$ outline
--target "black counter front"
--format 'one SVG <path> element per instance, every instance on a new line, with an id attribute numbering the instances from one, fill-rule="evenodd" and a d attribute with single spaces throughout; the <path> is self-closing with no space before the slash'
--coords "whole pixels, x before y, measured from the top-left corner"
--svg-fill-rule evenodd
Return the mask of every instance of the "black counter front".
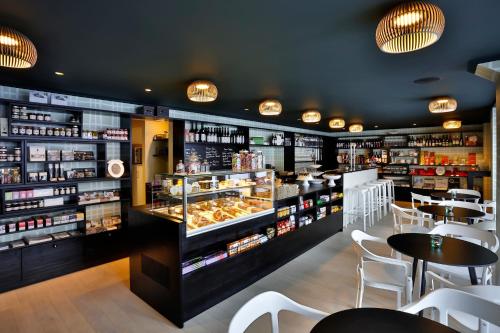
<path id="1" fill-rule="evenodd" d="M 186 224 L 173 221 L 152 213 L 146 208 L 131 209 L 129 216 L 129 227 L 139 245 L 130 258 L 130 280 L 131 290 L 142 299 L 178 326 L 183 328 L 184 322 L 246 287 L 265 276 L 336 233 L 342 230 L 342 210 L 333 212 L 331 208 L 341 206 L 341 199 L 337 199 L 333 202 L 318 204 L 319 195 L 330 196 L 338 191 L 342 191 L 342 187 L 312 186 L 306 189 L 302 189 L 300 195 L 280 200 L 274 203 L 275 209 L 288 205 L 295 205 L 299 207 L 300 198 L 314 202 L 313 207 L 295 211 L 296 221 L 303 215 L 321 216 L 317 214 L 323 206 L 328 212 L 326 216 L 280 236 L 272 238 L 258 246 L 182 275 L 182 262 L 219 250 L 225 249 L 228 243 L 256 233 L 265 233 L 266 228 L 273 227 L 284 217 L 278 218 L 276 212 L 186 238 Z"/>

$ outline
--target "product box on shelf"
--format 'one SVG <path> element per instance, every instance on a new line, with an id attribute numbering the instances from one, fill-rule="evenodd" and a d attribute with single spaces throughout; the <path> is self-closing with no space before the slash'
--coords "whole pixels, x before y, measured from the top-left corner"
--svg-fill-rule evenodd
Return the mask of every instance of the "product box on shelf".
<path id="1" fill-rule="evenodd" d="M 205 266 L 206 262 L 204 258 L 202 257 L 198 257 L 182 263 L 182 273 L 183 275 L 188 273 Z"/>

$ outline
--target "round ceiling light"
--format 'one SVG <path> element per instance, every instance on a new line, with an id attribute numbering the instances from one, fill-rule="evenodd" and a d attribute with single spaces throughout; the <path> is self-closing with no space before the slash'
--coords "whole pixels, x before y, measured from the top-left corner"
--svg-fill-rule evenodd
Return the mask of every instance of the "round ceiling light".
<path id="1" fill-rule="evenodd" d="M 321 114 L 318 111 L 314 110 L 310 110 L 305 112 L 302 114 L 302 121 L 305 123 L 316 123 L 320 122 L 321 118 Z"/>
<path id="2" fill-rule="evenodd" d="M 276 100 L 268 99 L 270 100 L 265 100 L 260 103 L 259 106 L 259 113 L 262 115 L 268 116 L 272 116 L 279 115 L 282 111 L 282 107 L 281 103 L 277 100 Z"/>
<path id="3" fill-rule="evenodd" d="M 329 127 L 333 129 L 337 129 L 344 128 L 345 126 L 345 120 L 341 118 L 335 118 L 329 121 Z"/>
<path id="4" fill-rule="evenodd" d="M 443 13 L 439 7 L 430 3 L 418 1 L 414 2 L 405 2 L 395 7 L 386 14 L 379 23 L 376 30 L 376 41 L 378 46 L 383 52 L 390 53 L 403 53 L 415 51 L 431 45 L 438 41 L 444 31 L 445 23 L 445 18 Z"/>
<path id="5" fill-rule="evenodd" d="M 0 66 L 11 68 L 30 68 L 34 66 L 37 60 L 37 52 L 34 45 L 26 36 L 11 28 L 0 26 Z"/>
<path id="6" fill-rule="evenodd" d="M 443 128 L 448 129 L 457 129 L 461 128 L 461 124 L 462 125 L 460 120 L 448 120 L 443 123 Z"/>
<path id="7" fill-rule="evenodd" d="M 218 95 L 218 91 L 216 86 L 212 82 L 204 80 L 193 81 L 188 87 L 187 90 L 187 95 L 190 100 L 196 102 L 210 102 L 215 101 Z"/>
<path id="8" fill-rule="evenodd" d="M 349 132 L 354 133 L 362 132 L 363 130 L 363 126 L 360 124 L 353 124 L 349 126 Z"/>
<path id="9" fill-rule="evenodd" d="M 428 108 L 431 113 L 443 113 L 452 112 L 456 110 L 457 108 L 457 100 L 453 98 L 449 97 L 441 97 L 431 100 L 429 103 Z"/>

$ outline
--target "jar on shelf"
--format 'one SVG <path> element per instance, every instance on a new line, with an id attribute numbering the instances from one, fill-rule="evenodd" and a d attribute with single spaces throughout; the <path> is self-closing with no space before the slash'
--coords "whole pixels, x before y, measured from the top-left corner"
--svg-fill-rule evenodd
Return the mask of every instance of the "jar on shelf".
<path id="1" fill-rule="evenodd" d="M 26 135 L 30 135 L 30 137 L 33 133 L 33 128 L 31 126 L 27 126 L 26 129 Z"/>
<path id="2" fill-rule="evenodd" d="M 53 130 L 53 134 L 54 136 L 58 136 L 60 135 L 60 131 L 59 128 L 54 128 Z"/>
<path id="3" fill-rule="evenodd" d="M 14 155 L 19 156 L 21 155 L 21 148 L 19 147 L 15 147 L 14 150 Z M 1 146 L 0 148 L 0 154 L 2 151 Z M 5 148 L 4 146 L 3 148 Z"/>
<path id="4" fill-rule="evenodd" d="M 77 125 L 74 125 L 71 130 L 72 136 L 74 137 L 78 137 L 79 135 L 79 129 Z"/>
<path id="5" fill-rule="evenodd" d="M 53 136 L 54 134 L 54 129 L 50 127 L 48 127 L 46 131 L 46 135 L 49 136 Z"/>
<path id="6" fill-rule="evenodd" d="M 47 134 L 47 130 L 45 126 L 44 128 L 43 126 L 39 128 L 39 135 L 44 136 Z"/>
<path id="7" fill-rule="evenodd" d="M 36 116 L 38 121 L 44 121 L 44 114 L 37 114 Z"/>
<path id="8" fill-rule="evenodd" d="M 14 106 L 12 110 L 12 111 L 11 115 L 12 119 L 16 119 L 16 120 L 20 118 L 20 111 L 18 107 L 16 106 Z"/>
<path id="9" fill-rule="evenodd" d="M 26 133 L 26 128 L 24 126 L 20 126 L 19 129 L 19 135 L 25 135 Z"/>
<path id="10" fill-rule="evenodd" d="M 33 135 L 38 136 L 40 135 L 40 128 L 38 127 L 33 127 Z"/>
<path id="11" fill-rule="evenodd" d="M 51 115 L 49 114 L 44 114 L 44 121 L 51 121 Z"/>
<path id="12" fill-rule="evenodd" d="M 66 128 L 65 133 L 66 131 L 66 136 L 69 137 L 73 136 L 72 135 L 72 128 Z"/>
<path id="13" fill-rule="evenodd" d="M 29 119 L 30 120 L 37 120 L 37 114 L 33 113 L 31 113 L 28 115 Z"/>
<path id="14" fill-rule="evenodd" d="M 12 125 L 11 130 L 12 134 L 14 135 L 18 135 L 19 133 L 19 127 L 16 125 Z"/>
<path id="15" fill-rule="evenodd" d="M 25 111 L 21 111 L 20 114 L 20 119 L 23 120 L 28 120 L 29 118 L 28 113 Z"/>

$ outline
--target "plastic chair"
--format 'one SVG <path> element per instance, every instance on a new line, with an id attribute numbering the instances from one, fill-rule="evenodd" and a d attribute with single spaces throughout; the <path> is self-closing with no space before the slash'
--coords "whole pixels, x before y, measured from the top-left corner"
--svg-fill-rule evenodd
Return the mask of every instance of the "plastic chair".
<path id="1" fill-rule="evenodd" d="M 499 248 L 499 238 L 493 233 L 479 229 L 479 228 L 466 225 L 459 225 L 450 223 L 437 226 L 429 233 L 447 236 L 460 237 L 462 240 L 477 243 L 487 248 L 496 253 Z M 461 284 L 470 284 L 470 278 L 468 268 L 444 265 L 429 262 L 427 268 L 431 271 L 435 272 L 439 274 L 448 275 L 452 281 L 457 281 Z M 488 266 L 475 268 L 477 276 L 483 285 L 485 285 L 491 282 L 492 274 L 492 267 Z M 478 271 L 481 274 L 477 274 Z"/>
<path id="2" fill-rule="evenodd" d="M 357 267 L 358 279 L 358 285 L 356 301 L 356 308 L 362 307 L 363 298 L 365 285 L 370 287 L 397 292 L 397 307 L 401 307 L 401 296 L 404 292 L 408 304 L 412 299 L 412 277 L 411 279 L 412 266 L 409 262 L 398 259 L 381 256 L 373 253 L 362 244 L 365 240 L 387 245 L 386 240 L 369 235 L 359 230 L 355 230 L 351 233 L 354 249 L 359 256 L 360 262 Z"/>
<path id="3" fill-rule="evenodd" d="M 411 209 L 403 208 L 395 204 L 391 204 L 393 215 L 394 220 L 393 231 L 394 234 L 401 233 L 408 233 L 412 232 L 421 233 L 428 233 L 433 226 L 435 222 L 430 218 L 420 216 L 415 214 L 415 210 Z"/>
<path id="4" fill-rule="evenodd" d="M 461 290 L 500 305 L 500 286 L 460 286 L 432 272 L 428 271 L 426 273 L 426 279 L 429 283 L 427 285 L 430 291 L 436 290 L 439 288 L 448 288 Z M 456 321 L 469 330 L 485 333 L 489 331 L 489 323 L 483 321 L 476 317 L 466 313 L 450 311 L 449 315 L 456 320 Z M 439 283 L 439 287 L 435 286 Z"/>
<path id="5" fill-rule="evenodd" d="M 229 326 L 228 333 L 242 333 L 257 319 L 263 315 L 269 313 L 271 314 L 272 328 L 272 333 L 279 333 L 279 325 L 278 316 L 279 312 L 284 310 L 296 313 L 318 320 L 318 321 L 329 315 L 329 314 L 313 308 L 305 306 L 296 302 L 281 294 L 273 291 L 269 291 L 257 295 L 242 306 L 233 317 Z"/>
<path id="6" fill-rule="evenodd" d="M 425 296 L 419 301 L 399 309 L 407 313 L 416 314 L 426 309 L 435 308 L 439 311 L 439 322 L 447 326 L 450 313 L 457 312 L 461 312 L 469 314 L 489 322 L 500 327 L 500 305 L 464 291 L 446 288 L 442 288 L 432 292 Z"/>
<path id="7" fill-rule="evenodd" d="M 496 202 L 494 201 L 485 200 L 481 205 L 482 209 L 485 214 L 485 216 L 481 218 L 480 219 L 480 220 L 485 221 L 496 221 Z"/>

